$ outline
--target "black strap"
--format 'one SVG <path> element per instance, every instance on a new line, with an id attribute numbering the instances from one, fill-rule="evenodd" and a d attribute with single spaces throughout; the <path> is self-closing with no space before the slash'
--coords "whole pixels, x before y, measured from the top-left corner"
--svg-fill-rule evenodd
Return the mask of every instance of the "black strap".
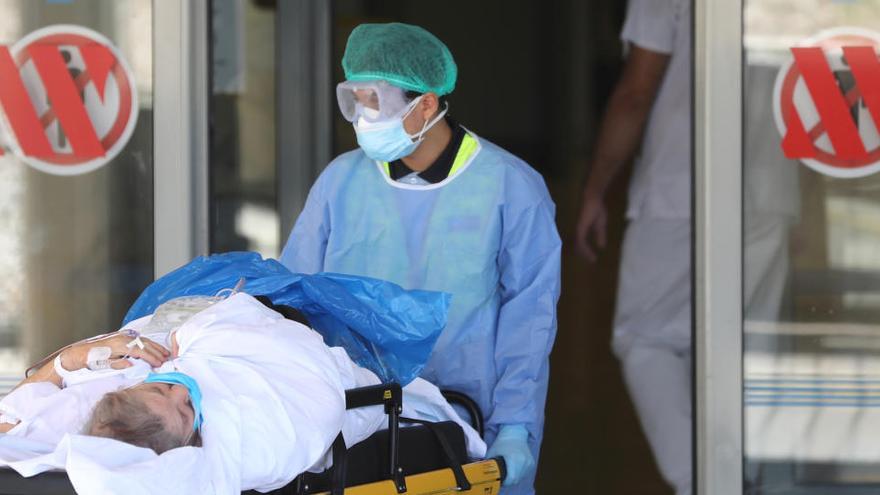
<path id="1" fill-rule="evenodd" d="M 331 495 L 343 495 L 346 484 L 347 462 L 347 448 L 341 431 L 332 444 L 332 460 L 333 464 L 331 468 Z"/>
<path id="2" fill-rule="evenodd" d="M 472 487 L 464 472 L 461 463 L 456 459 L 451 445 L 446 437 L 440 429 L 432 422 L 416 419 L 400 417 L 401 421 L 425 426 L 433 433 L 444 452 L 449 467 L 453 472 L 456 482 L 458 491 L 463 491 L 470 490 Z"/>
<path id="3" fill-rule="evenodd" d="M 264 295 L 259 295 L 254 297 L 265 306 L 279 313 L 287 319 L 290 320 L 295 321 L 311 328 L 311 325 L 307 317 L 299 310 L 290 306 L 284 305 L 277 305 L 272 302 L 270 298 Z"/>

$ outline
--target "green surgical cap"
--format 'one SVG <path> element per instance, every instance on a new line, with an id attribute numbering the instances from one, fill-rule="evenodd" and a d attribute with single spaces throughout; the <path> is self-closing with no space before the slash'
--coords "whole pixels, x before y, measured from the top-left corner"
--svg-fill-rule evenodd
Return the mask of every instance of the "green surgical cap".
<path id="1" fill-rule="evenodd" d="M 354 29 L 348 39 L 342 63 L 346 78 L 350 81 L 368 81 L 383 80 L 395 86 L 421 93 L 432 92 L 440 96 L 450 93 L 454 90 L 457 74 L 457 67 L 450 52 L 444 43 L 424 29 L 417 26 L 400 23 L 362 24 Z"/>

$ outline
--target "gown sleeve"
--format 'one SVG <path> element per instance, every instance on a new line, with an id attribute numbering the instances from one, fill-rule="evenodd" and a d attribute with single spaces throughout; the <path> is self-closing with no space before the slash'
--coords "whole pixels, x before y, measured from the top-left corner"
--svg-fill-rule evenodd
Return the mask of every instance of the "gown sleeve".
<path id="1" fill-rule="evenodd" d="M 325 171 L 318 179 L 311 189 L 304 207 L 295 224 L 278 260 L 293 273 L 313 274 L 323 271 L 324 258 L 331 227 L 330 222 L 329 205 L 326 199 L 325 186 L 327 180 L 325 176 L 328 172 Z"/>
<path id="2" fill-rule="evenodd" d="M 498 378 L 493 395 L 494 412 L 488 419 L 488 425 L 525 424 L 531 431 L 540 426 L 549 378 L 549 356 L 556 334 L 556 307 L 560 290 L 560 266 L 561 244 L 554 221 L 555 208 L 542 181 L 539 188 L 533 187 L 531 196 L 538 196 L 540 200 L 521 206 L 517 200 L 505 207 L 502 243 L 498 261 L 501 274 L 501 303 L 495 343 L 495 365 Z M 523 196 L 522 191 L 515 191 L 518 198 Z"/>

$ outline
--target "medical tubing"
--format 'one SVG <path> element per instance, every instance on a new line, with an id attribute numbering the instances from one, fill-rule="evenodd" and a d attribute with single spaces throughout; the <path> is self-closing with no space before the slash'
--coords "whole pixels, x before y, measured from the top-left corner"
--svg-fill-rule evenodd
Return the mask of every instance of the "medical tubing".
<path id="1" fill-rule="evenodd" d="M 47 356 L 35 364 L 29 367 L 25 372 L 25 379 L 35 370 L 53 360 L 63 352 L 71 347 L 82 344 L 92 343 L 111 338 L 119 334 L 126 335 L 135 339 L 126 346 L 131 349 L 135 345 L 143 350 L 144 345 L 140 338 L 140 333 L 131 329 L 120 329 L 122 330 L 107 333 L 81 340 L 67 345 Z M 234 287 L 219 290 L 214 297 L 224 298 L 237 294 L 243 288 L 247 281 L 246 277 L 240 277 Z M 123 360 L 129 356 L 127 355 L 122 358 Z"/>
<path id="2" fill-rule="evenodd" d="M 27 368 L 25 372 L 25 378 L 28 378 L 33 371 L 40 368 L 49 362 L 53 360 L 63 352 L 68 349 L 77 345 L 97 342 L 108 339 L 121 334 L 136 338 L 140 337 L 137 331 L 129 329 L 120 329 L 122 330 L 107 333 L 81 340 L 67 345 L 45 357 L 36 363 Z"/>
<path id="3" fill-rule="evenodd" d="M 240 277 L 238 281 L 234 287 L 230 288 L 225 288 L 220 290 L 216 293 L 214 297 L 227 298 L 232 296 L 240 292 L 243 288 L 247 281 L 245 277 Z"/>

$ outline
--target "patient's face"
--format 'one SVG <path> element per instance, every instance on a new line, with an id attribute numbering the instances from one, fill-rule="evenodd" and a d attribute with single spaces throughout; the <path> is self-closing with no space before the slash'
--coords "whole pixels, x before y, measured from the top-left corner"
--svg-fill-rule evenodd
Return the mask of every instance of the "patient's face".
<path id="1" fill-rule="evenodd" d="M 189 438 L 193 431 L 194 413 L 186 387 L 182 386 L 163 383 L 146 383 L 130 388 L 129 392 L 139 399 L 143 404 L 155 414 L 162 418 L 166 426 L 169 430 L 180 434 L 182 438 Z"/>

